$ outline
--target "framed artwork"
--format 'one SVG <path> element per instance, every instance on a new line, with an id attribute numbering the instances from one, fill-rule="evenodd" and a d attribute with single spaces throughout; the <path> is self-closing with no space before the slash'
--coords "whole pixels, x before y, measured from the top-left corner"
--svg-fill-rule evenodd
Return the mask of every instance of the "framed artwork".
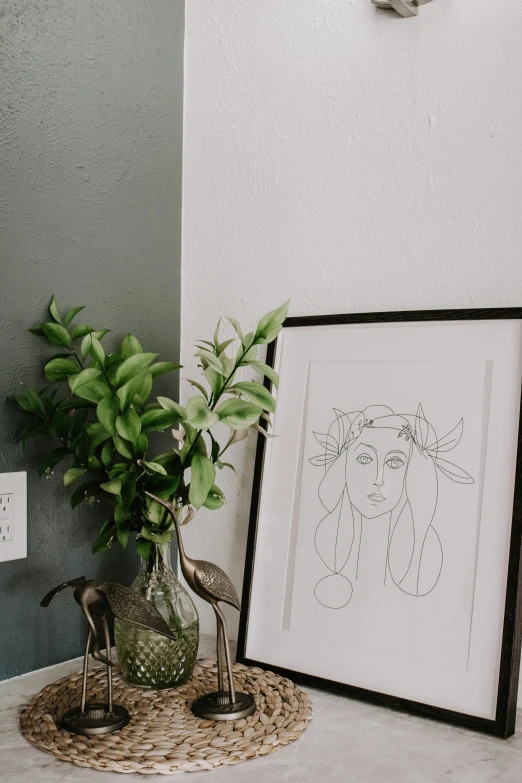
<path id="1" fill-rule="evenodd" d="M 266 360 L 280 375 L 272 439 L 260 436 L 257 453 L 238 648 L 238 660 L 277 671 L 298 681 L 505 737 L 514 732 L 521 642 L 522 449 L 521 445 L 522 309 L 454 310 L 289 318 Z"/>

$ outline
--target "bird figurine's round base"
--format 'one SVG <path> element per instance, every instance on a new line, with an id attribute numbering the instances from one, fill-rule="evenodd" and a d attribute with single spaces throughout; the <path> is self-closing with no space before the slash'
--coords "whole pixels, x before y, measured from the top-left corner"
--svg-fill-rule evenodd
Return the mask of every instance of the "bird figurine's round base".
<path id="1" fill-rule="evenodd" d="M 125 708 L 118 705 L 113 705 L 112 712 L 108 712 L 106 705 L 100 704 L 91 704 L 86 707 L 85 712 L 82 712 L 80 707 L 75 707 L 64 714 L 61 720 L 61 728 L 71 733 L 85 735 L 97 735 L 115 732 L 125 727 L 129 722 L 130 718 L 129 714 Z"/>
<path id="2" fill-rule="evenodd" d="M 254 698 L 249 694 L 236 692 L 235 697 L 235 702 L 230 704 L 230 693 L 225 691 L 206 694 L 195 700 L 192 704 L 192 712 L 199 717 L 208 720 L 238 720 L 247 717 L 255 712 L 256 706 Z"/>

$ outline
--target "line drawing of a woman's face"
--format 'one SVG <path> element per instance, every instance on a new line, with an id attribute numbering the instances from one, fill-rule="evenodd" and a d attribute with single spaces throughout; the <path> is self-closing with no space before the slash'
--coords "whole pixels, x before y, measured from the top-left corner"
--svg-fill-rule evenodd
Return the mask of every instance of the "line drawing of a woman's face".
<path id="1" fill-rule="evenodd" d="M 410 455 L 410 444 L 403 438 L 399 438 L 397 428 L 385 427 L 364 427 L 360 435 L 348 450 L 346 461 L 346 487 L 351 504 L 365 518 L 374 519 L 390 512 L 399 504 L 404 492 L 406 471 Z"/>

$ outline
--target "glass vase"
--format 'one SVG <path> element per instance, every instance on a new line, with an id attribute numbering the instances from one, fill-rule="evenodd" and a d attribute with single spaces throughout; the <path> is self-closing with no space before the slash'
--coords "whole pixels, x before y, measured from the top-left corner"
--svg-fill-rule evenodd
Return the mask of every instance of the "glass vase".
<path id="1" fill-rule="evenodd" d="M 199 640 L 199 621 L 197 611 L 187 591 L 182 585 L 172 569 L 170 544 L 152 544 L 151 556 L 147 561 L 143 560 L 141 569 L 131 587 L 150 601 L 158 610 L 176 636 L 176 641 L 115 618 L 115 642 L 117 654 L 124 678 L 129 684 L 148 689 L 160 689 L 178 686 L 191 677 L 198 650 Z"/>

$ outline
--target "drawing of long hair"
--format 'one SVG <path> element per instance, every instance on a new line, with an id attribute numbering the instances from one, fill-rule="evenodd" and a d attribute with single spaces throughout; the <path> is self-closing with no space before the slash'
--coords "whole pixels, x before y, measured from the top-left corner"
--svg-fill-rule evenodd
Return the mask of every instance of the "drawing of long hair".
<path id="1" fill-rule="evenodd" d="M 432 523 L 436 514 L 439 474 L 457 483 L 468 484 L 475 483 L 470 475 L 441 456 L 455 448 L 463 437 L 462 420 L 440 440 L 419 404 L 416 414 L 396 414 L 388 406 L 370 406 L 362 410 L 348 413 L 334 409 L 335 418 L 326 434 L 313 433 L 323 450 L 308 461 L 325 471 L 318 490 L 319 500 L 327 513 L 320 521 L 315 532 L 315 548 L 328 573 L 316 584 L 315 594 L 318 601 L 329 608 L 341 608 L 350 602 L 357 575 L 358 550 L 361 541 L 363 518 L 351 502 L 346 473 L 347 456 L 366 428 L 384 427 L 395 430 L 409 454 L 401 499 L 390 513 L 385 580 L 388 574 L 397 587 L 409 595 L 420 596 L 432 591 L 439 578 L 442 565 L 442 546 Z M 428 581 L 421 579 L 421 561 L 427 536 L 440 548 L 440 566 L 437 573 L 429 575 Z M 335 590 L 325 590 L 325 585 L 335 586 Z"/>

